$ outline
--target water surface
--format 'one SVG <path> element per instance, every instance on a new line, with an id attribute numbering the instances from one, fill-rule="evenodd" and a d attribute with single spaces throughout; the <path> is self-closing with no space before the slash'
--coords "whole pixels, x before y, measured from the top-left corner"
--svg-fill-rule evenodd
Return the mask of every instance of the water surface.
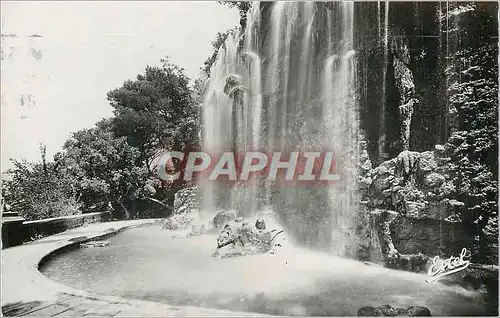
<path id="1" fill-rule="evenodd" d="M 173 239 L 172 232 L 163 230 L 155 226 L 127 230 L 109 239 L 112 243 L 106 247 L 78 249 L 60 255 L 48 261 L 41 270 L 44 274 L 61 283 L 91 292 L 160 302 L 175 305 L 187 305 L 282 315 L 355 315 L 358 308 L 365 306 L 379 306 L 385 304 L 405 308 L 416 305 L 428 307 L 433 315 L 485 315 L 485 305 L 479 294 L 467 291 L 460 287 L 449 287 L 438 283 L 430 284 L 425 283 L 426 275 L 392 270 L 334 257 L 322 252 L 314 252 L 285 246 L 274 255 L 263 255 L 224 259 L 212 258 L 215 247 L 215 236 L 209 235 L 184 239 Z"/>

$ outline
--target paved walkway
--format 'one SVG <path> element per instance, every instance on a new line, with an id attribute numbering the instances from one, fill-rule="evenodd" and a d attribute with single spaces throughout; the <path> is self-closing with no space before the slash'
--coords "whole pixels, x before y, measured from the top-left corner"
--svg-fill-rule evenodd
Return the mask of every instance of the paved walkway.
<path id="1" fill-rule="evenodd" d="M 150 226 L 161 220 L 144 220 L 122 221 L 93 224 L 64 232 L 25 245 L 9 248 L 2 251 L 2 312 L 4 316 L 99 316 L 103 317 L 136 316 L 236 316 L 259 316 L 254 313 L 245 313 L 195 307 L 175 306 L 146 301 L 129 299 L 92 293 L 75 289 L 55 282 L 43 275 L 38 269 L 39 263 L 48 255 L 62 248 L 84 241 L 92 239 L 100 239 L 128 228 L 142 226 Z"/>

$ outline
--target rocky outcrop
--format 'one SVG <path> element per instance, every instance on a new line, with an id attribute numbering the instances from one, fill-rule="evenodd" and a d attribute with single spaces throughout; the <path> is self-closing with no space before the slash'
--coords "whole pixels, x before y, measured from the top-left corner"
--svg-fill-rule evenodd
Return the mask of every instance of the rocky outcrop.
<path id="1" fill-rule="evenodd" d="M 403 42 L 397 43 L 401 41 L 394 41 L 393 46 L 393 65 L 395 85 L 399 95 L 399 102 L 398 111 L 400 126 L 399 136 L 400 140 L 401 150 L 409 150 L 410 143 L 411 123 L 415 105 L 419 102 L 415 97 L 415 86 L 412 72 L 409 68 L 408 65 L 410 61 L 410 56 L 407 44 Z"/>
<path id="2" fill-rule="evenodd" d="M 199 204 L 199 192 L 198 188 L 194 187 L 190 187 L 179 190 L 175 195 L 174 206 L 173 214 L 165 221 L 166 222 L 162 225 L 162 229 L 175 230 L 180 230 L 184 229 L 191 228 L 193 222 L 200 219 L 198 210 Z"/>
<path id="3" fill-rule="evenodd" d="M 449 158 L 445 154 L 444 147 L 437 145 L 434 151 L 420 152 L 403 151 L 395 158 L 384 162 L 377 167 L 370 169 L 369 158 L 365 158 L 361 165 L 360 174 L 362 195 L 365 208 L 363 213 L 368 214 L 369 222 L 365 224 L 376 232 L 382 253 L 382 260 L 387 266 L 414 271 L 426 271 L 426 266 L 429 258 L 438 255 L 450 255 L 458 252 L 463 247 L 471 247 L 471 238 L 463 230 L 461 222 L 464 209 L 464 203 L 454 198 L 456 193 L 450 170 Z M 373 240 L 369 242 L 364 241 L 366 245 L 372 244 Z M 365 245 L 365 250 L 371 249 Z"/>
<path id="4" fill-rule="evenodd" d="M 384 162 L 377 167 L 365 172 L 362 178 L 370 181 L 365 181 L 362 195 L 369 208 L 390 209 L 410 218 L 419 219 L 434 219 L 454 223 L 459 221 L 464 203 L 451 198 L 455 190 L 450 174 L 449 158 L 443 157 L 442 148 L 438 144 L 435 151 L 420 152 L 403 151 L 395 158 Z"/>
<path id="5" fill-rule="evenodd" d="M 174 199 L 174 209 L 173 214 L 181 214 L 190 211 L 194 209 L 199 209 L 199 189 L 196 187 L 189 187 L 180 190 L 175 194 Z"/>

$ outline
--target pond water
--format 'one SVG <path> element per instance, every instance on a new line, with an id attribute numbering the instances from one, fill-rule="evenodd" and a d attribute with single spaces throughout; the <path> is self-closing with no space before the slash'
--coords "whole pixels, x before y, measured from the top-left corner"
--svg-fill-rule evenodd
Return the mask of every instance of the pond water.
<path id="1" fill-rule="evenodd" d="M 387 269 L 382 267 L 366 265 L 360 262 L 333 257 L 323 252 L 317 252 L 285 246 L 274 255 L 261 255 L 222 259 L 212 257 L 216 244 L 215 235 L 210 235 L 181 239 L 172 238 L 172 232 L 151 226 L 126 230 L 109 239 L 112 243 L 106 247 L 76 249 L 52 258 L 41 269 L 45 275 L 68 286 L 97 293 L 154 301 L 175 305 L 186 305 L 281 315 L 308 315 L 355 316 L 358 308 L 365 306 L 378 306 L 386 304 L 404 308 L 417 305 L 428 307 L 433 315 L 486 315 L 484 301 L 478 293 L 467 291 L 460 287 L 445 286 L 439 283 L 427 284 L 425 275 Z"/>

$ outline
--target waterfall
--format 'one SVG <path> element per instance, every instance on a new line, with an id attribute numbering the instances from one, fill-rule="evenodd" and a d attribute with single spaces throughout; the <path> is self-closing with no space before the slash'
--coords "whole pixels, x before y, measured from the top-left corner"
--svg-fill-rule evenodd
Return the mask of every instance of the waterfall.
<path id="1" fill-rule="evenodd" d="M 377 25 L 378 35 L 378 39 L 382 38 L 381 37 L 381 27 L 380 10 L 380 1 L 377 1 Z"/>
<path id="2" fill-rule="evenodd" d="M 358 120 L 358 106 L 354 87 L 356 70 L 355 65 L 355 52 L 353 48 L 353 18 L 354 4 L 350 2 L 344 2 L 340 4 L 341 19 L 341 39 L 332 39 L 339 41 L 340 45 L 337 49 L 335 54 L 326 59 L 324 68 L 322 97 L 324 110 L 327 138 L 330 148 L 342 152 L 338 155 L 340 168 L 344 179 L 342 185 L 330 187 L 329 203 L 332 215 L 332 230 L 333 252 L 341 257 L 351 254 L 350 248 L 354 239 L 355 223 L 355 217 L 357 209 L 356 191 L 355 154 L 357 148 Z"/>
<path id="3" fill-rule="evenodd" d="M 203 113 L 203 122 L 204 130 L 203 147 L 205 151 L 212 154 L 229 149 L 230 149 L 234 139 L 238 138 L 237 131 L 239 129 L 234 110 L 235 101 L 224 91 L 228 89 L 227 84 L 229 78 L 238 79 L 238 59 L 237 50 L 239 35 L 238 31 L 229 35 L 223 46 L 219 49 L 215 63 L 211 67 L 209 84 L 205 94 Z M 202 194 L 202 217 L 210 218 L 215 213 L 217 208 L 216 203 L 219 191 L 222 191 L 218 185 L 212 182 L 205 180 L 200 180 L 199 188 L 203 189 Z"/>
<path id="4" fill-rule="evenodd" d="M 308 94 L 310 91 L 310 68 L 311 64 L 310 62 L 311 40 L 311 35 L 314 18 L 313 12 L 314 8 L 314 2 L 303 2 L 304 10 L 304 16 L 307 22 L 307 26 L 304 31 L 301 49 L 300 64 L 300 69 L 298 79 L 298 90 L 299 92 L 297 101 L 299 105 L 309 98 Z"/>
<path id="5" fill-rule="evenodd" d="M 249 95 L 251 99 L 252 110 L 251 117 L 251 147 L 255 149 L 259 147 L 260 137 L 262 102 L 262 86 L 261 59 L 257 52 L 259 52 L 259 39 L 257 31 L 259 30 L 260 18 L 259 4 L 254 2 L 247 22 L 248 24 L 245 35 L 244 54 L 250 58 L 250 70 L 248 80 L 250 87 Z"/>
<path id="6" fill-rule="evenodd" d="M 268 139 L 268 148 L 272 149 L 276 148 L 276 144 L 274 132 L 275 132 L 278 119 L 277 114 L 278 95 L 280 88 L 280 82 L 279 80 L 280 72 L 279 68 L 280 64 L 280 49 L 282 40 L 281 36 L 283 24 L 283 15 L 286 2 L 276 2 L 273 6 L 271 14 L 270 29 L 271 29 L 270 48 L 269 56 L 272 57 L 268 67 L 267 74 L 269 80 L 265 82 L 267 83 L 270 90 L 266 92 L 269 96 L 268 129 L 267 133 Z"/>
<path id="7" fill-rule="evenodd" d="M 265 146 L 267 151 L 285 151 L 303 146 L 334 150 L 336 154 L 343 153 L 338 159 L 339 168 L 342 172 L 342 181 L 334 185 L 323 185 L 318 188 L 301 188 L 295 183 L 282 187 L 275 187 L 267 182 L 259 187 L 240 184 L 230 189 L 208 182 L 201 185 L 203 193 L 202 210 L 214 212 L 220 208 L 236 209 L 241 215 L 252 216 L 264 207 L 258 202 L 260 193 L 265 195 L 265 205 L 280 215 L 289 232 L 305 245 L 315 240 L 325 244 L 331 244 L 333 253 L 344 256 L 350 254 L 349 247 L 354 240 L 355 217 L 357 206 L 356 175 L 355 171 L 359 125 L 358 120 L 358 102 L 356 94 L 356 53 L 353 46 L 354 3 L 350 2 L 334 3 L 332 10 L 325 15 L 317 15 L 315 3 L 275 2 L 267 13 L 265 23 L 261 10 L 262 4 L 254 2 L 250 10 L 246 28 L 242 33 L 234 32 L 219 51 L 216 61 L 211 70 L 209 87 L 206 93 L 203 122 L 205 132 L 204 147 L 206 151 L 220 151 L 232 146 L 240 151 Z M 322 24 L 329 26 L 324 39 L 315 40 L 315 34 Z M 323 61 L 323 65 L 318 65 L 317 61 Z"/>
<path id="8" fill-rule="evenodd" d="M 385 1 L 384 12 L 384 25 L 383 58 L 384 64 L 383 68 L 382 91 L 382 105 L 380 113 L 380 124 L 379 147 L 379 157 L 386 160 L 385 156 L 386 132 L 385 133 L 386 125 L 386 106 L 387 102 L 386 89 L 386 80 L 388 65 L 388 55 L 389 23 L 389 1 Z"/>

